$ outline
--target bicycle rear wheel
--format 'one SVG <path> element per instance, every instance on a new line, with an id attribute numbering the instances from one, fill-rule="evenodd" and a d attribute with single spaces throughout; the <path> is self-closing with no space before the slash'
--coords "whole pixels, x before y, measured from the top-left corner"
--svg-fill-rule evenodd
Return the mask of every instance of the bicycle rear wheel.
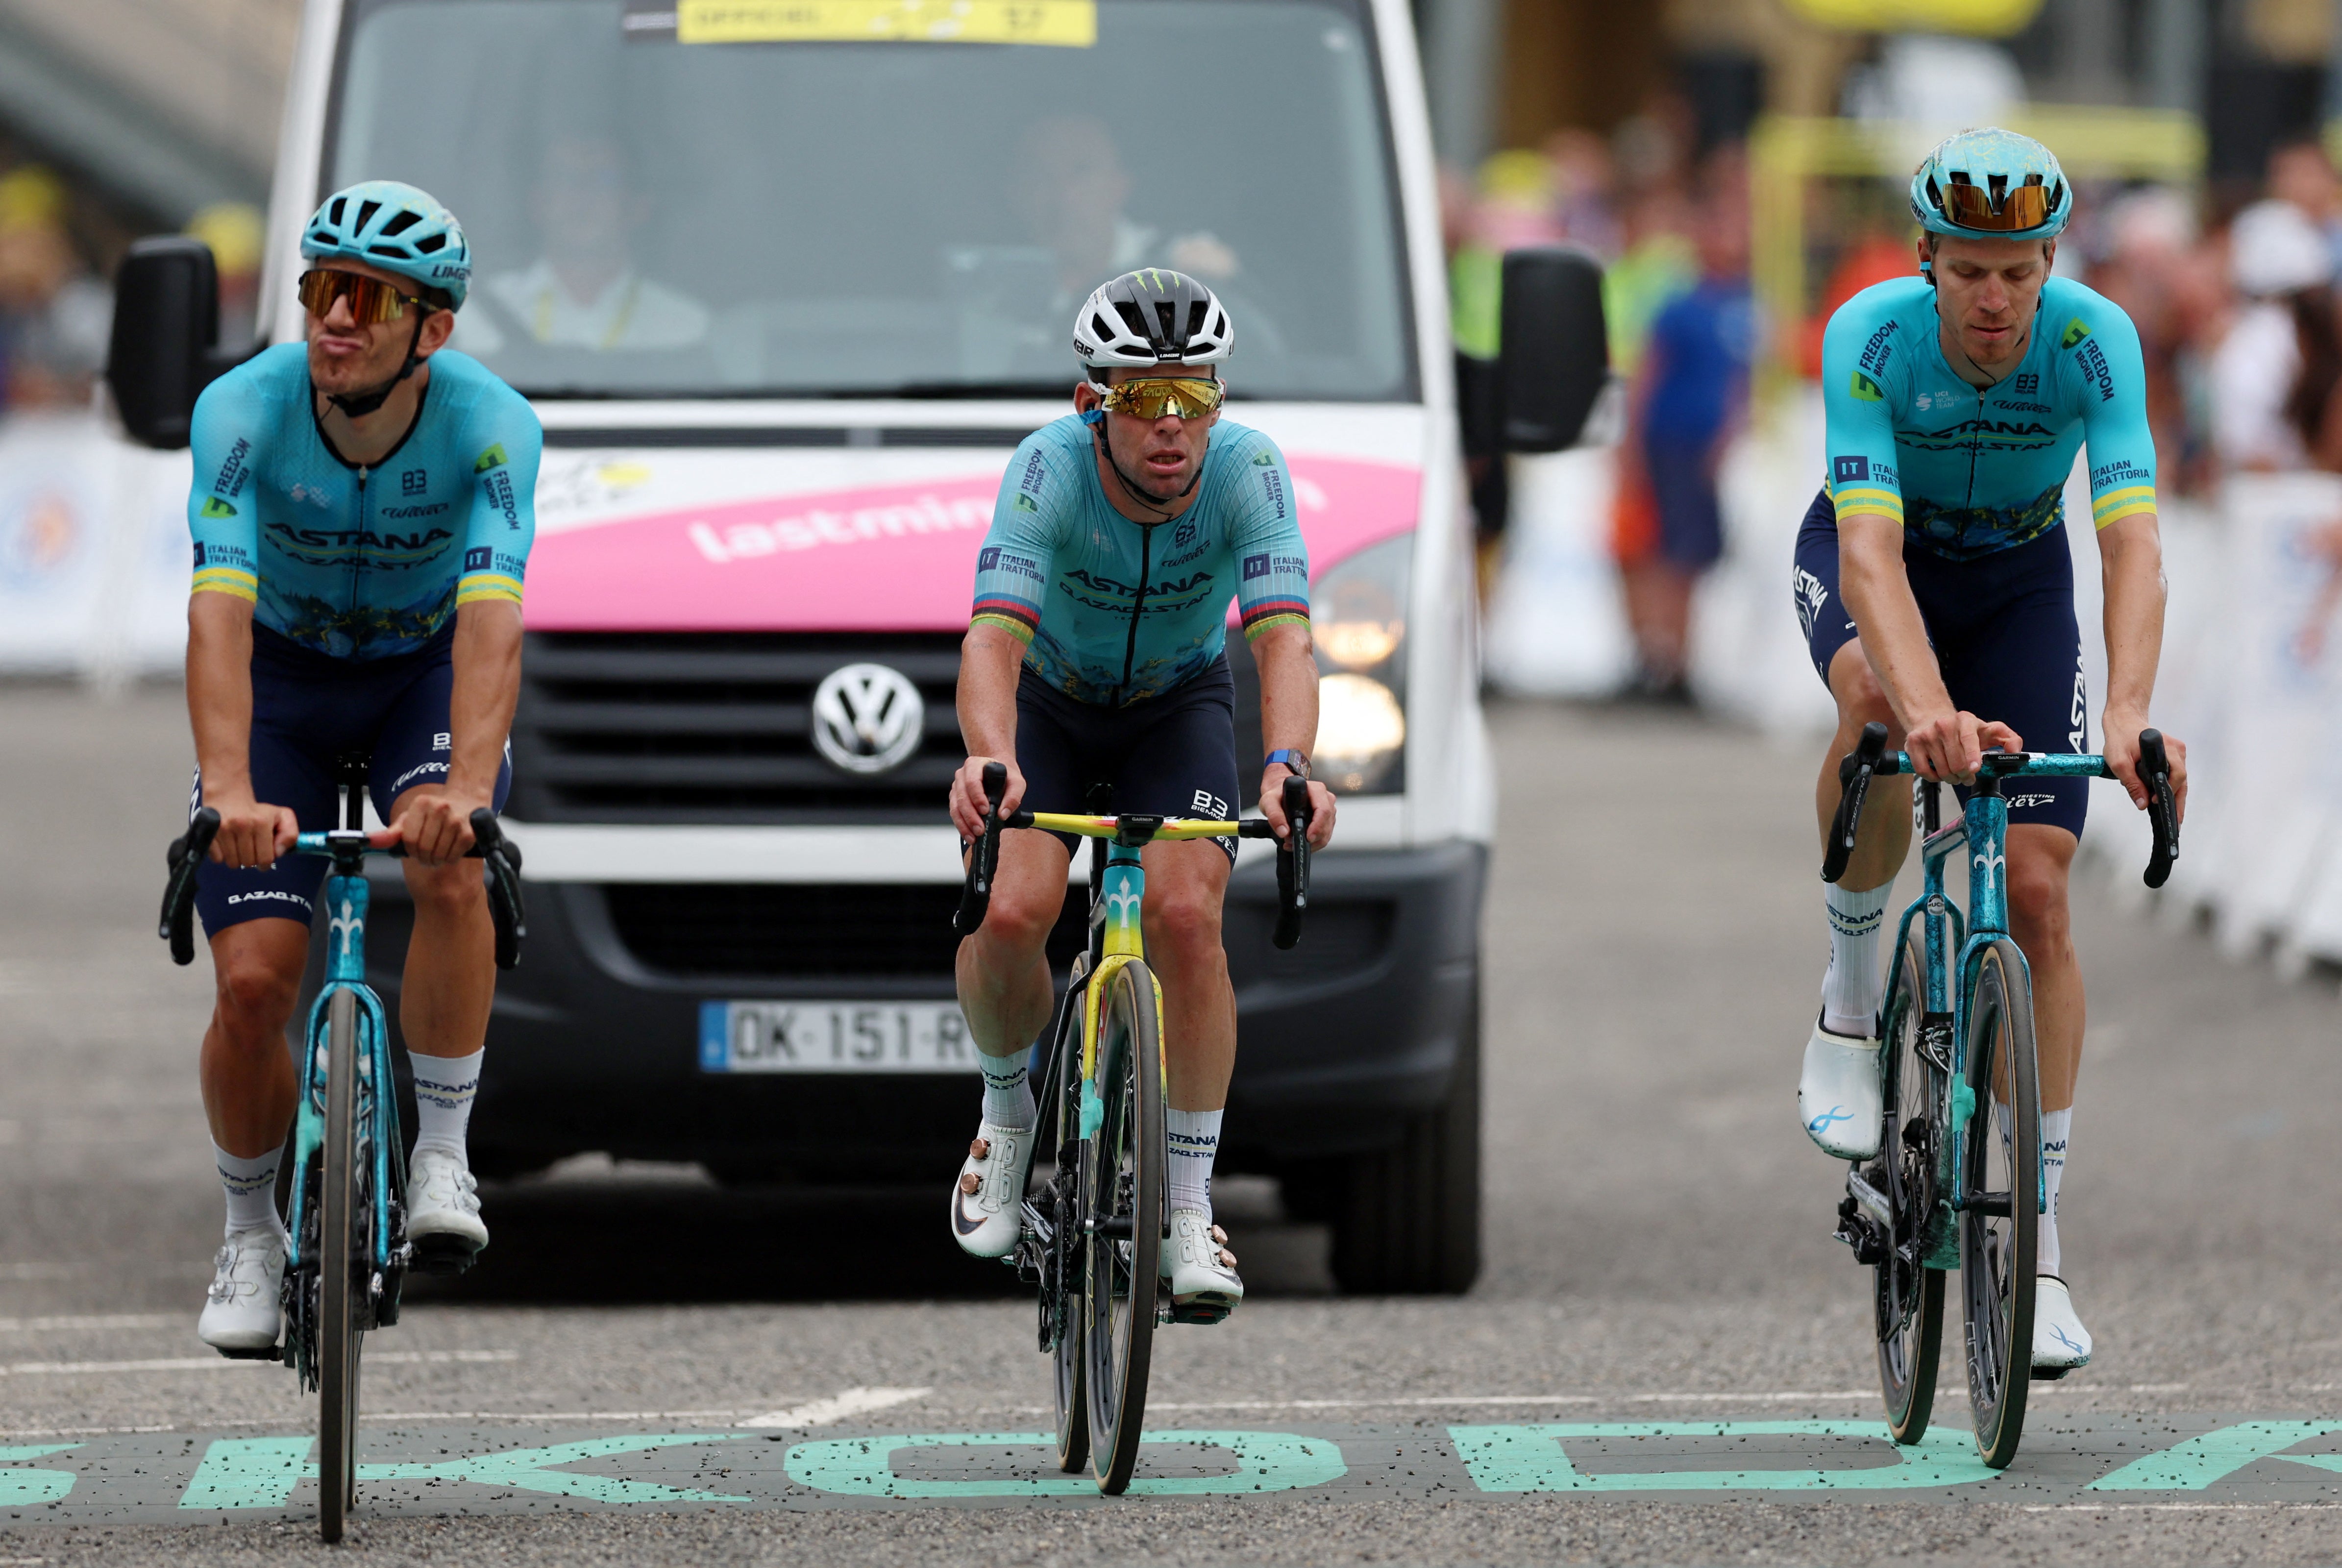
<path id="1" fill-rule="evenodd" d="M 1927 1237 L 1935 1212 L 1937 1082 L 1941 1073 L 1924 1052 L 1925 962 L 1916 943 L 1907 942 L 1898 952 L 1885 1026 L 1884 1097 L 1885 1115 L 1880 1158 L 1863 1172 L 1876 1189 L 1887 1193 L 1892 1215 L 1887 1254 L 1873 1270 L 1878 1363 L 1891 1436 L 1899 1443 L 1917 1443 L 1928 1429 L 1936 1387 L 1944 1307 L 1944 1273 L 1926 1266 Z"/>
<path id="2" fill-rule="evenodd" d="M 1959 1238 L 1968 1376 L 1977 1444 L 1987 1465 L 2004 1468 L 2015 1456 L 2021 1438 L 2030 1373 L 2035 1308 L 2040 1156 L 2037 1071 L 2032 1001 L 2027 967 L 2013 940 L 2000 937 L 1982 951 L 1972 998 L 1965 1084 L 1974 1096 L 1964 1135 L 1968 1205 L 1960 1212 Z"/>
<path id="3" fill-rule="evenodd" d="M 1043 1126 L 1054 1129 L 1054 1172 L 1046 1189 L 1036 1196 L 1036 1202 L 1050 1217 L 1053 1233 L 1043 1257 L 1040 1303 L 1053 1369 L 1057 1462 L 1062 1472 L 1077 1473 L 1087 1465 L 1091 1449 L 1086 1404 L 1084 1270 L 1079 1122 L 1084 964 L 1079 963 L 1061 1009 L 1050 1059 Z"/>
<path id="4" fill-rule="evenodd" d="M 1167 1157 L 1156 981 L 1143 963 L 1133 959 L 1113 971 L 1101 999 L 1096 1074 L 1104 1116 L 1096 1132 L 1084 1144 L 1084 1187 L 1091 1226 L 1087 1238 L 1086 1368 L 1092 1473 L 1102 1493 L 1119 1494 L 1130 1482 L 1139 1450 L 1157 1301 Z"/>
<path id="5" fill-rule="evenodd" d="M 343 988 L 330 999 L 319 1235 L 320 1310 L 317 1330 L 320 1402 L 319 1471 L 321 1537 L 329 1543 L 340 1541 L 355 1497 L 356 1416 L 362 1333 L 358 1303 L 368 1260 L 360 1241 L 367 1230 L 366 1193 L 359 1167 L 357 1003 L 354 993 Z"/>

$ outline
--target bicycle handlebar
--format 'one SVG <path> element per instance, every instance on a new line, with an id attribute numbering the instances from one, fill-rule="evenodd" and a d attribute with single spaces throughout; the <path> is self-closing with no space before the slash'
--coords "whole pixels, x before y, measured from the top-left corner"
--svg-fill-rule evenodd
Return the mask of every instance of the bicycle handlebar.
<path id="1" fill-rule="evenodd" d="M 1841 797 L 1825 848 L 1822 879 L 1834 884 L 1843 874 L 1851 854 L 1871 778 L 1917 773 L 1907 753 L 1885 754 L 1886 725 L 1867 724 L 1856 748 L 1840 760 Z M 2147 808 L 2154 843 L 2143 879 L 2149 889 L 2164 885 L 2179 854 L 2179 821 L 2165 739 L 2158 730 L 2140 731 L 2138 773 L 2149 796 Z M 1980 774 L 1997 779 L 2031 774 L 2044 776 L 2115 777 L 2103 757 L 2078 754 L 2007 753 L 1996 750 L 1985 753 Z"/>
<path id="2" fill-rule="evenodd" d="M 505 836 L 492 809 L 482 807 L 469 818 L 475 843 L 465 854 L 485 862 L 486 887 L 495 934 L 496 967 L 506 970 L 516 967 L 526 934 L 525 903 L 520 884 L 522 857 L 519 846 Z M 217 810 L 205 805 L 195 814 L 185 834 L 172 842 L 165 853 L 169 874 L 157 934 L 168 943 L 174 963 L 185 966 L 194 956 L 193 911 L 198 873 L 222 823 Z M 349 852 L 406 858 L 404 844 L 377 846 L 361 842 L 365 834 L 349 831 L 296 834 L 295 853 L 330 855 Z"/>
<path id="3" fill-rule="evenodd" d="M 985 922 L 996 870 L 999 835 L 1003 830 L 1036 828 L 1102 836 L 1144 834 L 1146 837 L 1124 842 L 1145 842 L 1157 835 L 1186 837 L 1211 835 L 1275 839 L 1275 830 L 1265 818 L 1232 823 L 1201 823 L 1136 814 L 1107 817 L 1073 817 L 1023 809 L 1005 814 L 998 810 L 1007 784 L 1005 764 L 987 763 L 981 777 L 988 802 L 978 837 L 971 844 L 962 897 L 951 921 L 955 933 L 964 937 L 973 934 Z M 1298 943 L 1302 913 L 1307 907 L 1310 850 L 1306 836 L 1315 816 L 1306 780 L 1292 776 L 1284 782 L 1280 799 L 1289 824 L 1287 839 L 1277 846 L 1278 918 L 1271 940 L 1282 951 Z"/>

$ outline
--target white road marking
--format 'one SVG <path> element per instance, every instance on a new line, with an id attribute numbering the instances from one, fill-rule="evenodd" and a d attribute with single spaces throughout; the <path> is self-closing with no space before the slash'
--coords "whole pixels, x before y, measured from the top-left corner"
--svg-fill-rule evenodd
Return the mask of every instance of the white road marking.
<path id="1" fill-rule="evenodd" d="M 922 1398 L 933 1391 L 928 1387 L 903 1388 L 855 1387 L 826 1399 L 752 1417 L 736 1423 L 742 1428 L 804 1428 L 829 1424 L 846 1418 L 895 1406 Z"/>
<path id="2" fill-rule="evenodd" d="M 185 1321 L 185 1313 L 125 1313 L 47 1316 L 22 1318 L 0 1316 L 0 1333 L 158 1328 L 178 1325 Z"/>
<path id="3" fill-rule="evenodd" d="M 34 1362 L 0 1364 L 0 1375 L 75 1375 L 137 1373 L 229 1370 L 279 1365 L 274 1362 L 226 1358 L 216 1355 L 103 1362 Z M 391 1352 L 370 1353 L 365 1358 L 367 1364 L 465 1363 L 514 1362 L 520 1358 L 516 1351 L 456 1351 L 453 1352 Z"/>
<path id="4" fill-rule="evenodd" d="M 1639 1394 L 1562 1394 L 1471 1395 L 1326 1400 L 1149 1402 L 1149 1410 L 1296 1410 L 1386 1407 L 1447 1407 L 1500 1405 L 1603 1405 L 1606 1404 L 1744 1402 L 1756 1403 L 1840 1402 L 1877 1398 L 1877 1390 L 1763 1392 L 1668 1393 Z"/>

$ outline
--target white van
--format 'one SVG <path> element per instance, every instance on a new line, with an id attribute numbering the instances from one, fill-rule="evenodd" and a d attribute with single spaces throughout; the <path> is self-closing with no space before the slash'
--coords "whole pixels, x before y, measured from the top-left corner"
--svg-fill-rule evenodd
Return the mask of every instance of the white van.
<path id="1" fill-rule="evenodd" d="M 322 194 L 363 177 L 397 177 L 431 190 L 465 222 L 476 270 L 455 341 L 531 397 L 546 430 L 508 829 L 526 851 L 530 934 L 524 966 L 501 981 L 474 1146 L 483 1175 L 522 1170 L 579 1150 L 699 1162 L 730 1181 L 946 1183 L 977 1099 L 951 977 L 959 858 L 943 798 L 961 753 L 952 698 L 977 549 L 1010 449 L 1071 404 L 1073 310 L 1097 281 L 1142 264 L 1188 269 L 1218 289 L 1236 325 L 1231 416 L 1269 432 L 1287 455 L 1312 562 L 1323 710 L 1317 768 L 1345 802 L 1298 948 L 1272 951 L 1273 882 L 1265 854 L 1239 866 L 1226 924 L 1243 1036 L 1222 1169 L 1278 1175 L 1291 1211 L 1334 1224 L 1334 1271 L 1350 1290 L 1461 1290 L 1478 1270 L 1479 921 L 1496 803 L 1477 687 L 1475 579 L 1426 114 L 1405 0 L 309 0 L 285 113 L 261 319 L 275 342 L 299 339 L 297 232 Z M 183 241 L 143 244 L 125 268 L 113 382 L 128 426 L 151 445 L 184 444 L 185 406 L 216 364 L 204 317 L 210 260 Z M 1507 325 L 1516 444 L 1572 440 L 1601 370 L 1585 263 L 1550 255 L 1546 318 Z M 395 994 L 401 905 L 395 882 L 378 894 L 375 984 Z M 1260 753 L 1252 663 L 1238 652 L 1240 756 Z M 1538 436 L 1537 399 L 1576 409 Z M 1076 898 L 1057 945 L 1077 947 Z"/>

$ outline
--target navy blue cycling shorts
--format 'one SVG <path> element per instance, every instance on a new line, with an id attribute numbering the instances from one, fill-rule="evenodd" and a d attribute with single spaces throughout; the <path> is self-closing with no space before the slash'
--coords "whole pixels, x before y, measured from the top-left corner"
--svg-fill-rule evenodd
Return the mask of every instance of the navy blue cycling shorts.
<path id="1" fill-rule="evenodd" d="M 1026 784 L 1022 807 L 1036 811 L 1093 815 L 1087 792 L 1096 784 L 1111 785 L 1111 802 L 1100 814 L 1126 813 L 1233 821 L 1241 806 L 1233 718 L 1235 684 L 1225 654 L 1200 673 L 1168 691 L 1119 708 L 1083 703 L 1055 689 L 1027 668 L 1019 675 L 1016 761 Z M 1237 844 L 1233 836 L 1210 839 L 1234 861 Z M 1071 853 L 1076 842 L 1073 835 L 1057 834 Z"/>
<path id="2" fill-rule="evenodd" d="M 371 755 L 369 792 L 378 815 L 389 821 L 400 794 L 419 784 L 445 783 L 451 755 L 452 627 L 415 653 L 364 661 L 335 657 L 305 648 L 255 624 L 252 665 L 253 716 L 249 755 L 255 796 L 260 803 L 293 808 L 302 831 L 325 831 L 339 825 L 331 763 L 337 754 L 363 752 Z M 322 857 L 295 854 L 265 869 L 243 870 L 207 861 L 199 871 L 196 906 L 207 934 L 255 918 L 277 917 L 309 924 L 327 864 Z M 494 794 L 500 812 L 508 793 L 511 773 L 508 747 Z M 202 803 L 200 773 L 190 800 L 190 814 Z"/>
<path id="3" fill-rule="evenodd" d="M 1950 698 L 1960 710 L 2009 724 L 2030 751 L 2080 753 L 2087 749 L 2087 689 L 2074 604 L 2071 548 L 2063 524 L 2014 547 L 1963 561 L 1950 561 L 1907 540 L 1904 565 Z M 1831 660 L 1857 634 L 1838 592 L 1838 538 L 1832 499 L 1824 488 L 1807 514 L 1796 543 L 1793 594 L 1815 667 L 1827 685 Z M 2024 778 L 2004 784 L 2010 823 L 2041 823 L 2081 834 L 2088 798 L 2088 780 Z"/>

